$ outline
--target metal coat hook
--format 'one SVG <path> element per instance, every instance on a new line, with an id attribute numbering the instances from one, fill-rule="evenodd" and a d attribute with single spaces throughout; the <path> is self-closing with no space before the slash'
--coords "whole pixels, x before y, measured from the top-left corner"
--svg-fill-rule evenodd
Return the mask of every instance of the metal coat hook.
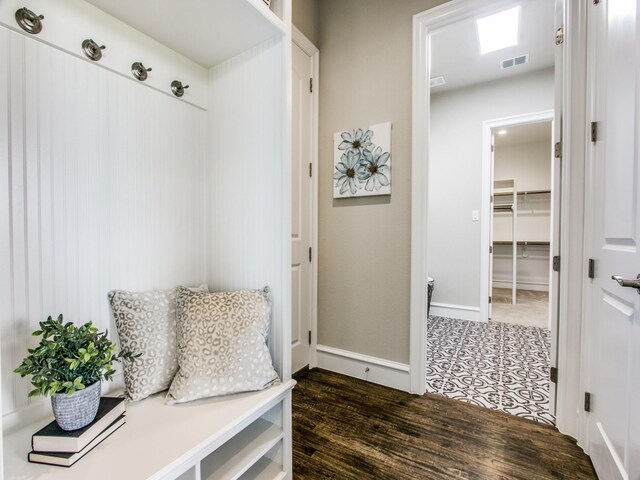
<path id="1" fill-rule="evenodd" d="M 152 71 L 152 68 L 147 68 L 140 62 L 134 62 L 131 67 L 131 70 L 134 77 L 140 81 L 145 81 L 148 76 L 148 72 Z"/>
<path id="2" fill-rule="evenodd" d="M 16 21 L 21 28 L 25 31 L 31 34 L 37 34 L 41 32 L 42 28 L 42 24 L 41 20 L 45 19 L 43 15 L 37 15 L 32 11 L 25 7 L 18 9 L 15 13 L 15 17 Z"/>
<path id="3" fill-rule="evenodd" d="M 174 80 L 171 84 L 171 89 L 175 96 L 180 97 L 184 96 L 184 90 L 190 87 L 188 86 L 190 85 L 183 85 L 180 81 L 176 80 Z"/>
<path id="4" fill-rule="evenodd" d="M 93 61 L 99 61 L 102 57 L 102 50 L 106 48 L 104 45 L 100 46 L 92 39 L 85 39 L 82 43 L 82 47 L 85 54 L 89 59 Z"/>

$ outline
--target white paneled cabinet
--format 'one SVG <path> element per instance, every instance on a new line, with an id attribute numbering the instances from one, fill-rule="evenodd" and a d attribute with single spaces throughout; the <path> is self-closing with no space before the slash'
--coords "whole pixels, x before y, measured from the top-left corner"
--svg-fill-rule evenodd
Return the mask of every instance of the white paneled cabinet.
<path id="1" fill-rule="evenodd" d="M 121 470 L 108 478 L 291 478 L 290 376 L 290 163 L 289 152 L 290 0 L 275 0 L 270 9 L 261 0 L 157 1 L 9 0 L 0 3 L 0 272 L 0 318 L 5 479 L 18 478 L 28 472 L 35 478 L 72 478 L 86 466 L 94 473 L 138 463 L 150 464 L 150 470 Z M 28 335 L 44 317 L 61 313 L 74 322 L 93 320 L 98 327 L 114 332 L 106 296 L 110 289 L 146 290 L 207 282 L 212 290 L 272 287 L 273 313 L 268 344 L 283 385 L 266 390 L 202 403 L 197 406 L 160 407 L 160 396 L 131 406 L 125 426 L 69 470 L 28 464 L 29 434 L 51 419 L 47 399 L 28 400 L 28 381 L 12 373 L 34 340 Z M 45 16 L 43 31 L 36 36 L 23 32 L 15 22 L 14 12 L 23 6 Z M 179 431 L 164 431 L 174 410 L 202 430 L 202 437 Z M 84 56 L 79 44 L 87 37 L 107 46 L 102 61 L 92 62 Z M 131 76 L 131 63 L 138 60 L 153 68 L 146 83 Z M 169 89 L 172 78 L 190 85 L 183 98 L 176 98 Z M 144 420 L 154 429 L 146 432 L 136 422 Z M 154 453 L 145 460 L 138 456 L 147 448 Z"/>

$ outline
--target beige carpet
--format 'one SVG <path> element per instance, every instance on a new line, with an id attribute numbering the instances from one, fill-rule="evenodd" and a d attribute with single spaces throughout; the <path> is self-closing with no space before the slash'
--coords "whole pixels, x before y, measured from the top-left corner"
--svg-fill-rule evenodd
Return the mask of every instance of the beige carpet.
<path id="1" fill-rule="evenodd" d="M 494 288 L 492 292 L 492 316 L 490 320 L 520 325 L 530 326 L 548 329 L 548 321 L 549 307 L 548 292 L 543 292 L 527 290 L 517 290 L 517 302 L 515 306 L 511 304 L 511 289 Z"/>

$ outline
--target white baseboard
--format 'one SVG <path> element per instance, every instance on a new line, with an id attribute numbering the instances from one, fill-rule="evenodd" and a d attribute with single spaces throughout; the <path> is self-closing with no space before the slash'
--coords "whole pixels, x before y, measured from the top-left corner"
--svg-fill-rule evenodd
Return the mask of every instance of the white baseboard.
<path id="1" fill-rule="evenodd" d="M 480 314 L 480 308 L 462 305 L 458 305 L 441 303 L 431 303 L 430 316 L 437 316 L 460 319 L 465 320 L 486 322 L 489 319 L 481 319 Z"/>
<path id="2" fill-rule="evenodd" d="M 410 392 L 410 382 L 409 365 L 395 362 L 322 345 L 317 345 L 317 366 L 324 369 L 389 387 Z"/>
<path id="3" fill-rule="evenodd" d="M 523 290 L 540 291 L 549 291 L 549 287 L 548 283 L 538 282 L 517 282 L 517 289 Z M 498 288 L 511 289 L 513 284 L 509 281 L 493 281 L 493 288 Z"/>

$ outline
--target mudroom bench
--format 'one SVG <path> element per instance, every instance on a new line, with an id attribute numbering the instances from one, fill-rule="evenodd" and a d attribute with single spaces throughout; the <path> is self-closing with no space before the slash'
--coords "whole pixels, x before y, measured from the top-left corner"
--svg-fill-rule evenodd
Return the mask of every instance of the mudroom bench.
<path id="1" fill-rule="evenodd" d="M 291 391 L 296 381 L 290 380 L 259 392 L 252 392 L 196 401 L 172 406 L 164 405 L 164 394 L 159 394 L 140 402 L 128 405 L 126 411 L 126 423 L 70 468 L 27 463 L 27 454 L 30 450 L 31 434 L 46 424 L 50 419 L 22 428 L 4 438 L 5 480 L 27 479 L 50 480 L 111 480 L 115 479 L 132 480 L 198 480 L 253 479 L 276 480 L 287 478 L 290 471 L 291 445 L 286 439 L 290 438 L 291 420 Z"/>

